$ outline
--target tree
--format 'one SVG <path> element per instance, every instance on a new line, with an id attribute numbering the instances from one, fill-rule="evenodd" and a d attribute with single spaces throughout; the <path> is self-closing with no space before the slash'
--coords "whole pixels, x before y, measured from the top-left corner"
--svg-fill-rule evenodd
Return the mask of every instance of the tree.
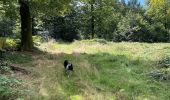
<path id="1" fill-rule="evenodd" d="M 91 23 L 88 25 L 90 27 L 90 31 L 89 31 L 91 34 L 91 38 L 94 38 L 95 32 L 95 13 L 96 7 L 95 9 L 96 1 L 97 0 L 80 0 L 79 2 L 85 5 L 79 6 L 83 9 L 80 9 L 84 12 L 82 13 L 88 15 L 86 17 L 88 21 L 89 22 Z"/>
<path id="2" fill-rule="evenodd" d="M 20 8 L 21 23 L 21 49 L 24 50 L 29 50 L 33 48 L 32 32 L 32 23 L 30 10 L 29 6 L 29 2 L 26 0 L 19 0 Z"/>
<path id="3" fill-rule="evenodd" d="M 128 6 L 133 9 L 136 9 L 140 7 L 140 2 L 139 4 L 138 0 L 129 0 L 128 2 Z"/>
<path id="4" fill-rule="evenodd" d="M 12 34 L 13 32 L 12 31 L 14 27 L 15 23 L 16 25 L 16 19 L 15 21 L 16 16 L 16 12 L 14 9 L 13 12 L 9 8 L 8 10 L 9 6 L 8 5 L 3 3 L 3 1 L 0 1 L 0 36 L 8 36 Z M 10 3 L 9 5 L 11 6 L 11 9 L 15 8 L 14 7 L 14 5 Z M 9 16 L 10 15 L 12 16 Z"/>
<path id="5" fill-rule="evenodd" d="M 168 0 L 148 0 L 148 7 L 147 14 L 151 19 L 151 20 L 155 22 L 159 22 L 163 23 L 165 28 L 168 29 L 170 26 L 170 17 L 169 19 L 170 13 L 170 1 Z"/>
<path id="6" fill-rule="evenodd" d="M 78 2 L 81 2 L 77 4 L 80 5 L 78 9 L 81 9 L 79 10 L 78 10 L 78 14 L 79 14 L 81 18 L 79 18 L 82 24 L 81 27 L 82 27 L 82 31 L 81 31 L 83 34 L 85 38 L 97 38 L 100 34 L 100 38 L 101 37 L 105 35 L 102 35 L 99 33 L 106 32 L 108 31 L 103 31 L 104 28 L 102 27 L 105 27 L 105 29 L 109 30 L 110 27 L 106 28 L 108 23 L 110 24 L 112 21 L 109 23 L 110 19 L 111 21 L 111 15 L 113 18 L 112 13 L 113 15 L 113 9 L 115 2 L 115 0 L 78 0 Z M 107 18 L 110 18 L 108 21 Z M 103 22 L 107 22 L 106 24 Z M 104 24 L 106 25 L 103 25 Z"/>
<path id="7" fill-rule="evenodd" d="M 91 9 L 91 31 L 92 37 L 91 37 L 93 40 L 94 36 L 94 19 L 95 21 L 94 14 L 94 5 L 95 1 L 93 0 L 90 1 Z"/>
<path id="8" fill-rule="evenodd" d="M 33 48 L 32 31 L 32 20 L 31 20 L 33 15 L 36 16 L 44 16 L 42 15 L 51 16 L 61 14 L 63 14 L 67 11 L 68 5 L 70 1 L 70 0 L 38 0 L 12 0 L 14 1 L 8 0 L 3 0 L 3 5 L 7 6 L 7 8 L 5 7 L 2 8 L 6 10 L 5 11 L 6 14 L 10 12 L 11 11 L 16 11 L 17 7 L 16 5 L 18 4 L 20 6 L 19 15 L 20 13 L 21 23 L 21 49 L 24 50 L 31 50 Z M 10 7 L 14 7 L 16 9 L 11 9 Z M 11 16 L 10 14 L 9 16 Z"/>

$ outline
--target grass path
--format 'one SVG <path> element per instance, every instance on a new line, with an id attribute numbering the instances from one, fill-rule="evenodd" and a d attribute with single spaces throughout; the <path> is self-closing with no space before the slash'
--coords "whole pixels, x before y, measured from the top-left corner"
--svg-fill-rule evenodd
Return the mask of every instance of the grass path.
<path id="1" fill-rule="evenodd" d="M 13 53 L 8 57 L 10 62 L 24 67 L 33 72 L 29 75 L 16 75 L 16 77 L 25 81 L 25 86 L 29 87 L 35 94 L 30 97 L 26 97 L 27 99 L 36 100 L 100 100 L 158 100 L 170 100 L 170 86 L 169 81 L 158 81 L 145 75 L 145 73 L 158 68 L 157 62 L 165 56 L 169 56 L 170 52 L 170 44 L 161 44 L 133 43 L 108 43 L 101 43 L 94 41 L 77 41 L 71 44 L 63 43 L 57 43 L 51 42 L 42 44 L 39 49 L 44 52 L 24 53 Z M 63 63 L 64 59 L 67 59 L 73 63 L 75 71 L 70 78 L 66 77 L 63 70 Z"/>

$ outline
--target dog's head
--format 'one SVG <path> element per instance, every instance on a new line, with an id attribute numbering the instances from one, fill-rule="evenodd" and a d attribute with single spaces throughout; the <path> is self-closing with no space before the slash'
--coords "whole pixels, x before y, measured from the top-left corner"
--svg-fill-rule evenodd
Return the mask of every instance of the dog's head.
<path id="1" fill-rule="evenodd" d="M 65 59 L 64 64 L 65 69 L 66 67 L 69 63 L 68 64 L 68 60 L 66 60 Z"/>

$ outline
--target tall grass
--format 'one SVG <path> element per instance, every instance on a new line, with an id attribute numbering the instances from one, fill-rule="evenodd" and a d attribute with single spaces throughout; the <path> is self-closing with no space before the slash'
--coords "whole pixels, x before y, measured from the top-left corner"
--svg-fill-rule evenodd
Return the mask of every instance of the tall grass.
<path id="1" fill-rule="evenodd" d="M 157 44 L 139 43 L 129 43 L 123 42 L 119 43 L 115 43 L 103 41 L 91 40 L 85 40 L 81 41 L 76 41 L 72 43 L 61 43 L 52 41 L 50 42 L 41 44 L 38 49 L 45 52 L 41 53 L 40 52 L 31 54 L 26 53 L 20 53 L 19 55 L 15 55 L 17 59 L 22 54 L 21 58 L 25 61 L 25 63 L 17 60 L 12 62 L 19 64 L 32 71 L 32 74 L 27 76 L 16 76 L 22 79 L 28 84 L 25 85 L 33 89 L 37 94 L 29 98 L 37 100 L 39 99 L 44 100 L 82 100 L 146 100 L 170 100 L 170 88 L 169 81 L 156 80 L 153 78 L 145 74 L 155 69 L 158 69 L 157 62 L 162 59 L 166 55 L 167 57 L 170 53 L 170 44 L 156 43 Z M 74 71 L 70 78 L 65 75 L 63 65 L 63 60 L 67 59 L 74 64 Z M 12 58 L 8 60 L 11 61 Z"/>

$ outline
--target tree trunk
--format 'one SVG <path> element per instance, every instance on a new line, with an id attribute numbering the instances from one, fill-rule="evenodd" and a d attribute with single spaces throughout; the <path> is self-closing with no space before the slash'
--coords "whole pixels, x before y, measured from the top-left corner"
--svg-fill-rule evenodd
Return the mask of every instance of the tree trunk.
<path id="1" fill-rule="evenodd" d="M 32 25 L 31 16 L 29 8 L 28 1 L 26 0 L 19 0 L 20 8 L 21 25 L 21 50 L 32 50 L 33 46 L 32 33 Z"/>
<path id="2" fill-rule="evenodd" d="M 94 0 L 91 0 L 91 28 L 92 40 L 94 37 Z"/>
<path id="3" fill-rule="evenodd" d="M 32 17 L 32 34 L 33 36 L 36 35 L 35 24 L 35 19 L 36 18 Z"/>

